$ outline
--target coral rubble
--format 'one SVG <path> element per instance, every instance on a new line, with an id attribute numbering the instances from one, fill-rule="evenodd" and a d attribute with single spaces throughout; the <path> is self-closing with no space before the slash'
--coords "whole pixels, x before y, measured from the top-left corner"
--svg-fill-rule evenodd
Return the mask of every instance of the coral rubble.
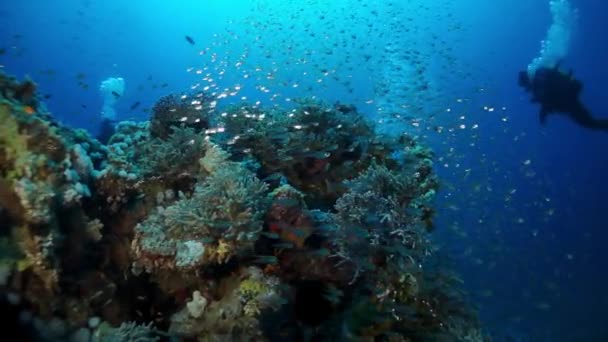
<path id="1" fill-rule="evenodd" d="M 31 325 L 39 338 L 48 340 L 155 341 L 168 339 L 209 341 L 364 340 L 416 341 L 421 340 L 483 340 L 477 321 L 457 291 L 457 286 L 438 264 L 432 240 L 432 200 L 439 184 L 432 170 L 432 153 L 408 136 L 387 139 L 376 135 L 374 128 L 354 107 L 301 100 L 293 110 L 235 106 L 215 118 L 208 109 L 216 105 L 205 95 L 186 97 L 169 96 L 159 100 L 150 123 L 121 122 L 106 146 L 82 131 L 65 128 L 53 120 L 36 98 L 34 83 L 0 75 L 0 290 L 24 327 Z"/>

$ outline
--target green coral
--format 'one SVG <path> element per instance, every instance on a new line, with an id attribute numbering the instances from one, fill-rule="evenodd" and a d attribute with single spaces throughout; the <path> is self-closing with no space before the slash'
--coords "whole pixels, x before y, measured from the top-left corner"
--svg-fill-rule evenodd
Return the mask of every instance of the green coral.
<path id="1" fill-rule="evenodd" d="M 240 283 L 238 289 L 239 293 L 245 301 L 251 300 L 268 291 L 271 288 L 260 279 L 248 278 Z"/>

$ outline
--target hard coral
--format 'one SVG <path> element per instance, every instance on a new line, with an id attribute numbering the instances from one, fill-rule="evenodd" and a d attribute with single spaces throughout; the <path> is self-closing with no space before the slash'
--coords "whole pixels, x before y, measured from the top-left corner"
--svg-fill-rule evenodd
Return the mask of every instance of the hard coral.
<path id="1" fill-rule="evenodd" d="M 353 246 L 346 250 L 368 253 L 383 258 L 395 258 L 392 262 L 401 267 L 410 264 L 420 262 L 422 257 L 429 253 L 430 248 L 426 233 L 422 208 L 430 201 L 432 196 L 425 196 L 430 192 L 434 193 L 437 183 L 432 177 L 428 179 L 401 171 L 392 171 L 383 166 L 374 164 L 365 172 L 353 180 L 346 183 L 350 190 L 336 202 L 336 218 L 342 228 L 337 232 L 343 236 L 337 241 L 350 241 L 355 244 L 370 244 L 366 249 L 360 249 Z M 354 231 L 360 231 L 359 237 L 355 239 L 346 238 Z"/>
<path id="2" fill-rule="evenodd" d="M 137 258 L 136 262 L 149 271 L 166 268 L 189 268 L 226 262 L 229 258 L 249 253 L 262 227 L 261 219 L 266 206 L 266 186 L 240 164 L 228 161 L 225 166 L 212 173 L 198 186 L 191 197 L 181 199 L 166 208 L 160 208 L 146 220 L 137 226 L 133 249 Z"/>
<path id="3" fill-rule="evenodd" d="M 205 136 L 198 133 L 192 128 L 185 128 L 174 126 L 171 132 L 166 139 L 154 138 L 146 141 L 138 146 L 136 154 L 136 159 L 141 171 L 144 176 L 157 175 L 161 175 L 166 178 L 176 178 L 180 174 L 185 173 L 195 178 L 200 169 L 198 160 L 203 157 L 206 149 Z"/>

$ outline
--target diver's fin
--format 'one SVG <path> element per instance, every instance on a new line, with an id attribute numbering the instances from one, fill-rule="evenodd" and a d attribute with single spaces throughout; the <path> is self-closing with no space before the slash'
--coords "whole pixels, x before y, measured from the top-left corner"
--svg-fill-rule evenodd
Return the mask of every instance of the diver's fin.
<path id="1" fill-rule="evenodd" d="M 531 89 L 531 81 L 527 71 L 520 71 L 518 75 L 518 85 L 522 87 L 527 91 L 530 91 Z"/>
<path id="2" fill-rule="evenodd" d="M 549 112 L 548 111 L 544 106 L 542 106 L 539 113 L 539 117 L 541 125 L 545 125 L 546 123 Z"/>

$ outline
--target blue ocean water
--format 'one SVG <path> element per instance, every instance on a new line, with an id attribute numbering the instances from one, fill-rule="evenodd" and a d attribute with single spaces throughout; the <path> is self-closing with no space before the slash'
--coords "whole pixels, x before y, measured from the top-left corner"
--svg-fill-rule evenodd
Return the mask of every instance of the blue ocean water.
<path id="1" fill-rule="evenodd" d="M 119 120 L 148 120 L 149 110 L 160 96 L 213 86 L 230 89 L 243 88 L 234 99 L 242 98 L 270 105 L 301 96 L 314 96 L 330 102 L 352 103 L 390 130 L 411 132 L 436 151 L 435 169 L 443 183 L 436 202 L 436 240 L 453 260 L 472 302 L 478 306 L 484 329 L 498 341 L 599 341 L 608 339 L 605 310 L 608 300 L 606 219 L 608 186 L 603 178 L 608 172 L 608 134 L 584 129 L 561 115 L 550 116 L 546 125 L 539 124 L 538 108 L 517 85 L 517 75 L 536 55 L 552 21 L 548 1 L 402 1 L 244 1 L 114 1 L 70 0 L 59 2 L 28 0 L 0 3 L 0 65 L 3 71 L 21 78 L 28 75 L 37 82 L 50 112 L 63 123 L 97 133 L 103 101 L 98 85 L 109 77 L 122 77 L 126 83 L 124 95 L 115 103 Z M 578 21 L 562 65 L 585 84 L 581 99 L 595 116 L 608 118 L 605 99 L 608 52 L 605 41 L 608 6 L 598 0 L 570 0 L 578 12 Z M 395 108 L 390 99 L 401 104 L 399 116 L 385 116 L 380 108 Z M 405 50 L 417 51 L 410 60 L 401 59 Z"/>

